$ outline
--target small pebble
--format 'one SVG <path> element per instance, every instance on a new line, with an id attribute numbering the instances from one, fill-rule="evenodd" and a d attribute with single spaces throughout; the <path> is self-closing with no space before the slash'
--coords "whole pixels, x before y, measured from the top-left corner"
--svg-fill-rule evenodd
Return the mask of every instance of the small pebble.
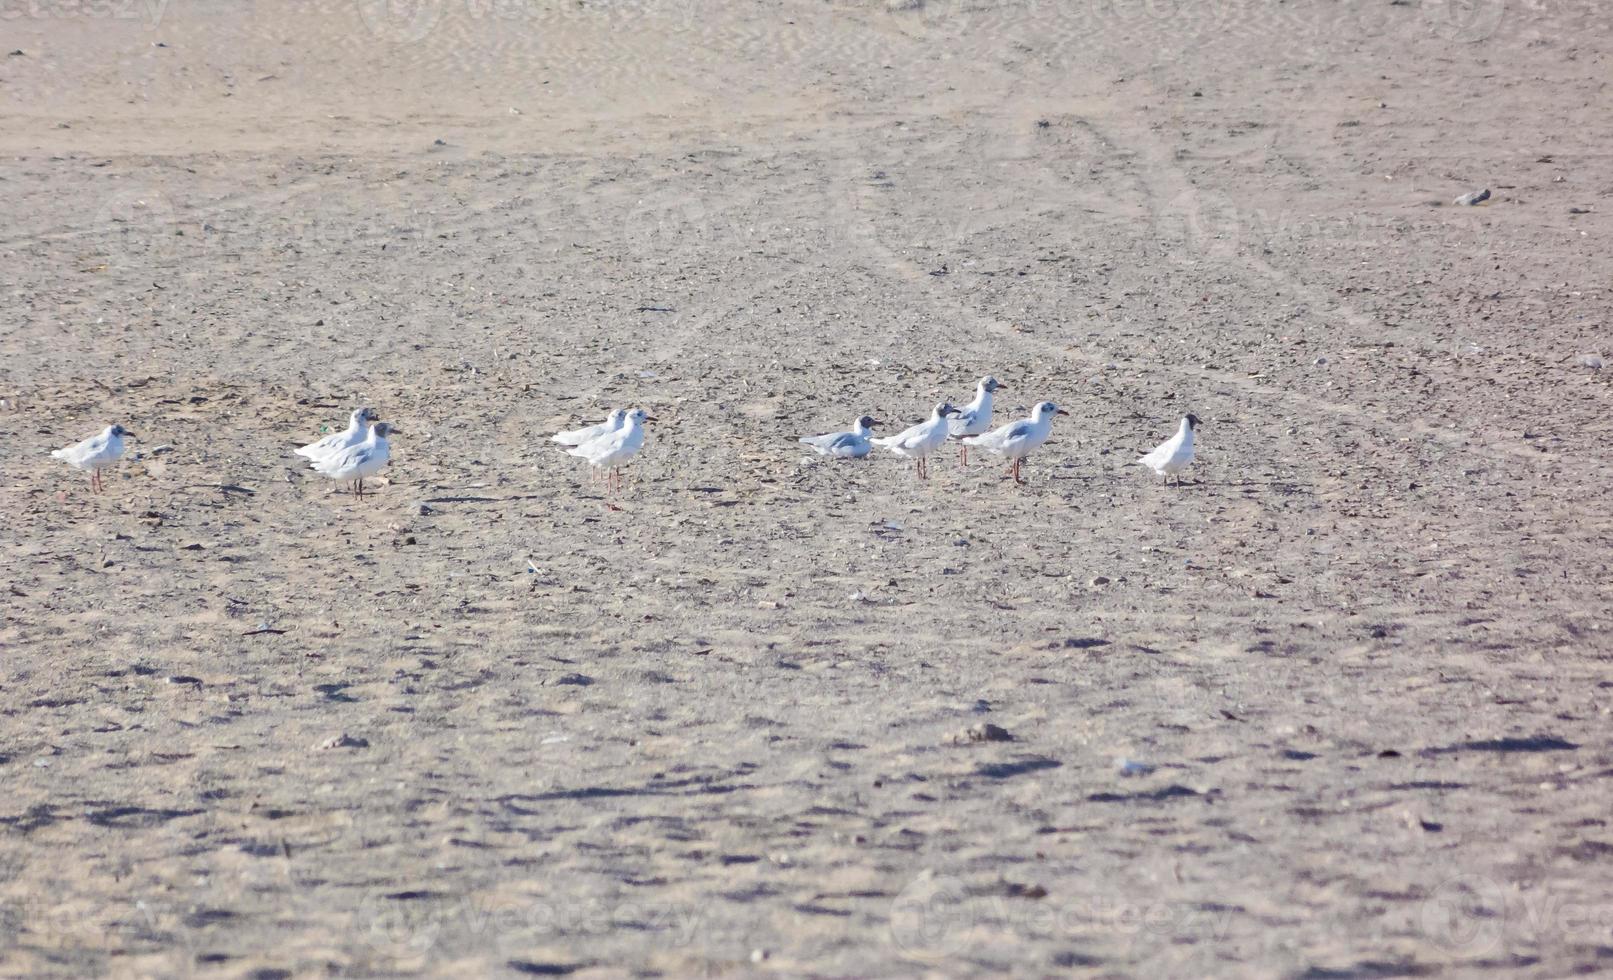
<path id="1" fill-rule="evenodd" d="M 1475 191 L 1464 194 L 1456 198 L 1453 203 L 1459 206 L 1470 206 L 1475 205 L 1490 199 L 1491 193 L 1489 189 L 1484 189 L 1481 191 Z"/>
<path id="2" fill-rule="evenodd" d="M 370 746 L 365 738 L 353 737 L 344 732 L 326 740 L 319 745 L 320 749 L 325 750 L 339 748 L 361 748 Z"/>
<path id="3" fill-rule="evenodd" d="M 954 744 L 989 742 L 1006 742 L 1013 741 L 1013 736 L 1005 729 L 992 723 L 979 723 L 970 727 L 960 735 L 953 738 Z"/>
<path id="4" fill-rule="evenodd" d="M 1149 764 L 1120 757 L 1116 762 L 1116 767 L 1120 776 L 1124 778 L 1136 777 L 1149 775 L 1155 771 L 1156 767 Z"/>

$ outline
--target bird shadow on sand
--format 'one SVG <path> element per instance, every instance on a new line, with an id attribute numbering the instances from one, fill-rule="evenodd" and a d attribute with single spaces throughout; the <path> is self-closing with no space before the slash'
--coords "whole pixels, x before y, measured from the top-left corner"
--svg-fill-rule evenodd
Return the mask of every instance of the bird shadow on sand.
<path id="1" fill-rule="evenodd" d="M 1550 736 L 1512 737 L 1464 742 L 1441 747 L 1423 749 L 1420 755 L 1427 756 L 1464 752 L 1529 753 L 1578 750 L 1580 745 Z"/>
<path id="2" fill-rule="evenodd" d="M 696 776 L 678 780 L 658 780 L 646 785 L 625 787 L 587 786 L 530 794 L 511 794 L 499 797 L 494 800 L 508 811 L 522 815 L 537 815 L 547 811 L 526 808 L 523 803 L 540 803 L 561 800 L 581 800 L 628 797 L 724 795 L 736 792 L 759 789 L 755 783 L 720 782 L 717 776 Z"/>

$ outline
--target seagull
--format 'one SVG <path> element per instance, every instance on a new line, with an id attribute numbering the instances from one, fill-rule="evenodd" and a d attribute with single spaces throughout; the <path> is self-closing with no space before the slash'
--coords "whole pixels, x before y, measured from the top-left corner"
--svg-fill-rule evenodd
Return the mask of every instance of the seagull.
<path id="1" fill-rule="evenodd" d="M 359 444 L 367 437 L 368 423 L 374 419 L 375 413 L 369 407 L 361 407 L 351 413 L 349 425 L 344 431 L 331 434 L 311 444 L 298 448 L 294 452 L 311 460 L 317 461 L 331 454 Z"/>
<path id="2" fill-rule="evenodd" d="M 1049 437 L 1054 416 L 1069 414 L 1050 401 L 1045 401 L 1035 406 L 1029 419 L 1018 421 L 984 434 L 964 439 L 963 444 L 976 446 L 1009 458 L 1012 462 L 1008 472 L 1019 485 L 1026 482 L 1020 475 L 1022 460 L 1045 443 Z"/>
<path id="3" fill-rule="evenodd" d="M 1194 459 L 1195 432 L 1201 421 L 1194 415 L 1189 414 L 1183 418 L 1175 435 L 1139 459 L 1137 463 L 1147 467 L 1165 478 L 1165 483 L 1169 483 L 1173 475 L 1180 485 L 1180 474 Z"/>
<path id="4" fill-rule="evenodd" d="M 642 448 L 645 438 L 644 422 L 658 420 L 641 409 L 635 409 L 626 415 L 623 426 L 575 447 L 566 450 L 569 454 L 585 459 L 591 467 L 607 471 L 607 495 L 613 487 L 619 490 L 621 485 L 620 467 L 631 460 Z"/>
<path id="5" fill-rule="evenodd" d="M 363 480 L 378 473 L 388 464 L 390 456 L 387 436 L 402 431 L 384 422 L 376 422 L 371 425 L 365 438 L 359 443 L 334 452 L 311 462 L 311 467 L 320 474 L 335 481 L 352 484 L 356 496 L 363 497 Z"/>
<path id="6" fill-rule="evenodd" d="M 874 444 L 887 449 L 897 456 L 914 459 L 919 479 L 924 480 L 928 479 L 927 456 L 942 445 L 948 437 L 947 422 L 949 418 L 956 415 L 958 410 L 947 402 L 935 406 L 929 419 L 892 436 L 869 440 Z"/>
<path id="7" fill-rule="evenodd" d="M 865 458 L 871 451 L 871 429 L 884 423 L 864 414 L 853 425 L 851 431 L 830 433 L 802 438 L 798 442 L 810 446 L 819 454 L 833 457 L 858 459 Z"/>
<path id="8" fill-rule="evenodd" d="M 93 492 L 101 492 L 104 488 L 100 474 L 102 470 L 111 466 L 120 458 L 124 451 L 123 437 L 134 438 L 134 434 L 115 423 L 99 433 L 78 443 L 52 451 L 51 455 L 78 469 L 89 471 Z"/>
<path id="9" fill-rule="evenodd" d="M 977 383 L 975 398 L 948 422 L 949 435 L 953 439 L 980 435 L 989 431 L 991 426 L 994 392 L 1007 388 L 989 374 Z M 963 465 L 967 465 L 968 447 L 966 442 L 960 448 L 960 458 Z"/>
<path id="10" fill-rule="evenodd" d="M 626 410 L 616 409 L 611 411 L 603 423 L 557 433 L 552 437 L 552 441 L 563 446 L 575 447 L 620 428 L 623 424 L 627 415 Z"/>

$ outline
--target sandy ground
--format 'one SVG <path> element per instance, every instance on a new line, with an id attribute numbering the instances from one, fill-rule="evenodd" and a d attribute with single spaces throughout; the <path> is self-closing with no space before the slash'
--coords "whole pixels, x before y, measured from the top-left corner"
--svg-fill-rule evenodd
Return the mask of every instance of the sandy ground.
<path id="1" fill-rule="evenodd" d="M 1613 709 L 1609 379 L 1583 358 L 1609 356 L 1613 6 L 1586 0 L 944 0 L 928 3 L 486 0 L 319 4 L 42 1 L 1 6 L 0 84 L 0 555 L 0 973 L 71 976 L 724 975 L 1552 976 L 1613 970 Z M 1006 382 L 1004 417 L 1048 397 L 1071 410 L 1016 489 L 994 464 L 941 457 L 927 486 L 891 458 L 824 466 L 792 441 L 867 413 L 907 423 L 989 371 Z M 287 454 L 363 402 L 401 425 L 387 484 L 363 503 L 335 495 Z M 544 436 L 623 404 L 660 416 L 617 513 Z M 100 497 L 46 452 L 117 420 L 141 436 Z M 1205 420 L 1193 482 L 1166 490 L 1126 465 L 1189 410 Z M 989 721 L 1012 739 L 972 743 L 965 732 Z M 1460 209 L 1450 199 L 1484 186 L 1492 201 Z"/>

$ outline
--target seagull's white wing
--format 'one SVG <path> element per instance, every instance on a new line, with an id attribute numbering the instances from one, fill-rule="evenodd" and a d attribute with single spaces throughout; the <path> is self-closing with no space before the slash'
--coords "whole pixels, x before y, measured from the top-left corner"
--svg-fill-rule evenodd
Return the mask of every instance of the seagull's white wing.
<path id="1" fill-rule="evenodd" d="M 579 446 L 610 431 L 609 423 L 603 423 L 578 429 L 559 432 L 552 437 L 553 442 L 566 446 Z"/>
<path id="2" fill-rule="evenodd" d="M 813 448 L 818 452 L 826 455 L 830 454 L 837 441 L 850 433 L 830 433 L 826 434 L 799 438 L 799 442 Z"/>
<path id="3" fill-rule="evenodd" d="M 1179 440 L 1173 436 L 1137 460 L 1138 463 L 1156 470 L 1166 465 L 1173 457 L 1179 444 Z"/>
<path id="4" fill-rule="evenodd" d="M 329 435 L 315 442 L 299 448 L 295 450 L 296 453 L 310 459 L 318 459 L 334 451 L 344 448 L 348 443 L 349 435 L 346 431 Z"/>
<path id="5" fill-rule="evenodd" d="M 104 433 L 100 433 L 75 444 L 52 451 L 52 456 L 77 466 L 81 466 L 107 453 L 109 449 L 110 438 Z"/>

